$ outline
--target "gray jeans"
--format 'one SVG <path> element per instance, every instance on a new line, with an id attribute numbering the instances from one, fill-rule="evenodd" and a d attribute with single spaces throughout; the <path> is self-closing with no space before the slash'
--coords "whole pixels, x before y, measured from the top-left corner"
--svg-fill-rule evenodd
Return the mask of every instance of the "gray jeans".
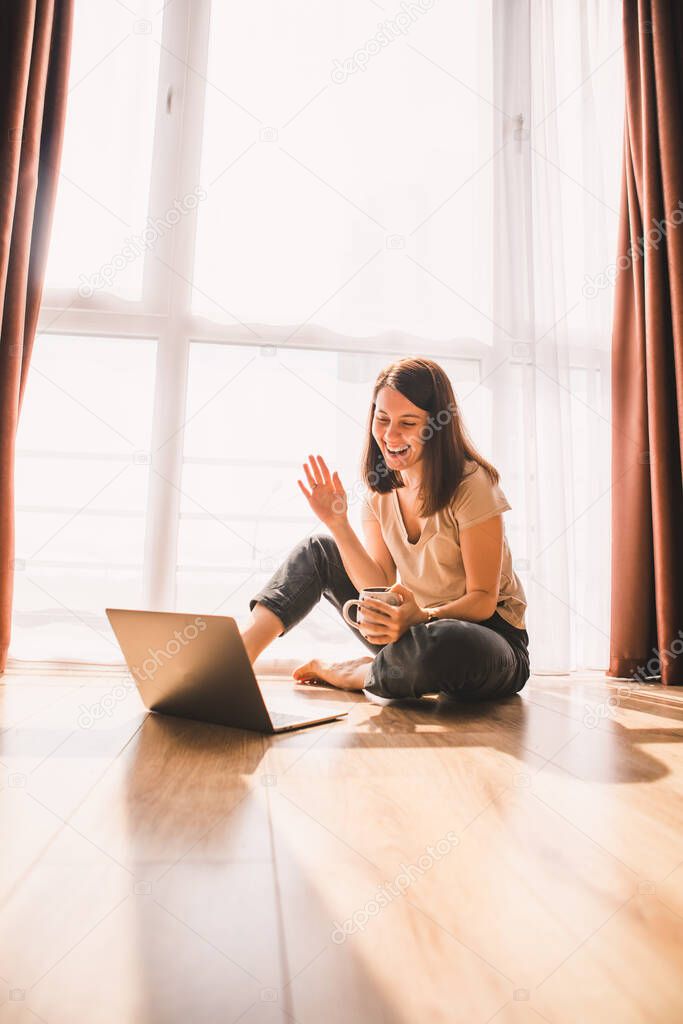
<path id="1" fill-rule="evenodd" d="M 407 630 L 397 641 L 383 645 L 372 644 L 353 628 L 354 633 L 374 655 L 367 692 L 386 698 L 415 698 L 439 692 L 465 700 L 486 700 L 508 697 L 520 691 L 529 677 L 528 633 L 507 623 L 497 612 L 487 620 L 477 623 L 456 619 L 442 619 L 433 623 L 416 625 Z M 306 616 L 323 596 L 340 612 L 345 601 L 359 596 L 345 569 L 336 543 L 331 536 L 312 535 L 298 544 L 260 592 L 250 600 L 250 610 L 258 602 L 273 611 L 283 623 L 283 635 Z"/>

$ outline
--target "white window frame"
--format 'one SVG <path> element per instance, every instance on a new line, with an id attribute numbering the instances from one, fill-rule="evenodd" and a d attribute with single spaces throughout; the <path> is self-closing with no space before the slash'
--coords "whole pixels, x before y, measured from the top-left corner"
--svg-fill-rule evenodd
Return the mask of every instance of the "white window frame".
<path id="1" fill-rule="evenodd" d="M 156 240 L 153 252 L 144 253 L 142 299 L 133 302 L 99 290 L 87 298 L 74 289 L 45 289 L 38 325 L 40 334 L 95 336 L 155 340 L 157 345 L 151 449 L 153 454 L 147 500 L 143 573 L 143 601 L 147 607 L 174 608 L 190 344 L 194 342 L 260 347 L 266 345 L 392 355 L 413 352 L 414 339 L 398 332 L 363 342 L 308 323 L 302 325 L 226 324 L 193 314 L 191 304 L 193 267 L 198 213 L 196 206 Z M 201 154 L 206 90 L 213 87 L 207 80 L 211 0 L 177 0 L 164 6 L 148 209 L 149 218 L 164 218 L 176 199 L 192 193 L 201 182 Z M 460 338 L 455 351 L 452 343 L 437 341 L 423 345 L 426 354 L 476 361 L 480 378 L 492 392 L 492 404 L 498 413 L 492 426 L 492 459 L 503 449 L 509 403 L 518 401 L 509 367 L 515 363 L 533 367 L 534 347 L 521 296 L 531 294 L 527 263 L 529 247 L 529 152 L 513 134 L 521 125 L 502 114 L 493 118 L 493 153 L 501 152 L 495 162 L 493 192 L 496 224 L 505 221 L 518 249 L 518 278 L 512 290 L 517 297 L 510 308 L 493 305 L 493 321 L 511 325 L 514 337 L 493 324 L 490 343 L 473 338 Z M 528 19 L 523 16 L 526 1 L 496 0 L 493 5 L 493 40 L 496 89 L 501 90 L 503 61 L 528 55 Z M 568 356 L 571 367 L 599 370 L 603 405 L 609 401 L 609 352 L 574 336 Z M 518 110 L 522 119 L 529 117 L 528 81 L 519 75 L 514 96 L 494 94 L 497 107 Z M 535 480 L 524 478 L 527 545 L 533 551 Z M 525 436 L 535 431 L 525 402 Z"/>
<path id="2" fill-rule="evenodd" d="M 152 447 L 153 459 L 148 488 L 143 575 L 143 600 L 146 607 L 175 608 L 175 587 L 190 343 L 201 342 L 254 346 L 279 345 L 302 348 L 400 354 L 412 352 L 412 338 L 396 333 L 389 339 L 379 337 L 358 348 L 358 341 L 312 325 L 223 325 L 191 313 L 191 290 L 197 222 L 196 206 L 155 242 L 154 254 L 145 253 L 142 299 L 138 303 L 99 291 L 85 298 L 76 289 L 45 289 L 38 326 L 39 334 L 101 336 L 157 341 Z M 190 193 L 200 184 L 201 150 L 207 73 L 211 0 L 177 0 L 164 6 L 148 212 L 150 218 L 163 217 L 176 199 Z M 511 354 L 511 342 L 494 337 L 493 346 L 474 338 L 461 340 L 455 352 L 441 341 L 429 346 L 429 354 L 473 360 L 479 364 L 480 378 L 484 378 Z"/>

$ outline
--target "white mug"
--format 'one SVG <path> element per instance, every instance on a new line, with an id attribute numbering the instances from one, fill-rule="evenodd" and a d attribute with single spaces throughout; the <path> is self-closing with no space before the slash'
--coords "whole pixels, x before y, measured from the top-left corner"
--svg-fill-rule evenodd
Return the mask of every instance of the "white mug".
<path id="1" fill-rule="evenodd" d="M 342 609 L 343 618 L 348 624 L 360 631 L 360 623 L 351 618 L 350 611 L 352 606 L 357 605 L 359 609 L 358 614 L 362 622 L 361 608 L 364 597 L 371 597 L 396 607 L 402 603 L 402 599 L 400 595 L 385 587 L 369 587 L 362 590 L 359 595 L 359 599 L 353 599 L 346 601 Z"/>

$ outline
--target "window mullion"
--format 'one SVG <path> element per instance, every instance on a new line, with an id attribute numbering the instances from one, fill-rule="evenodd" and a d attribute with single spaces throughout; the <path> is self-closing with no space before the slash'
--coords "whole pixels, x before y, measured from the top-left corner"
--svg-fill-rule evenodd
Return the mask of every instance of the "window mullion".
<path id="1" fill-rule="evenodd" d="M 160 301 L 168 314 L 159 340 L 156 369 L 152 447 L 145 548 L 144 599 L 147 607 L 172 608 L 175 604 L 175 577 L 180 507 L 189 343 L 188 330 L 198 203 L 189 204 L 186 197 L 197 196 L 200 185 L 201 153 L 210 13 L 210 0 L 177 0 L 165 8 L 150 209 L 150 216 L 173 222 L 146 256 L 145 293 L 153 301 Z M 170 212 L 180 210 L 178 217 Z"/>

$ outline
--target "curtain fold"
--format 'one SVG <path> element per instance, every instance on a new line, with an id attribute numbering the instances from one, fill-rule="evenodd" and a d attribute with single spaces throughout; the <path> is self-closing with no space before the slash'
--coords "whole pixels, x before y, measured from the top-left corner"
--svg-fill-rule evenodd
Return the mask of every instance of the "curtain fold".
<path id="1" fill-rule="evenodd" d="M 624 0 L 623 18 L 626 88 L 623 176 L 612 351 L 613 436 L 612 441 L 612 596 L 609 676 L 641 679 L 661 677 L 661 683 L 683 685 L 683 153 L 681 143 L 683 120 L 683 73 L 679 57 L 683 49 L 683 6 L 664 0 Z"/>
<path id="2" fill-rule="evenodd" d="M 24 0 L 0 5 L 0 166 L 2 170 L 2 191 L 0 195 L 0 310 L 2 315 L 0 337 L 0 672 L 4 671 L 9 643 L 13 584 L 14 534 L 14 457 L 16 430 L 39 313 L 50 231 L 58 180 L 67 96 L 74 0 Z"/>
<path id="3" fill-rule="evenodd" d="M 518 499 L 523 527 L 515 549 L 529 603 L 528 624 L 533 672 L 559 674 L 581 669 L 606 670 L 609 656 L 609 578 L 610 474 L 609 345 L 612 310 L 612 290 L 601 282 L 615 255 L 619 222 L 618 197 L 621 167 L 623 88 L 620 9 L 616 0 L 583 0 L 577 5 L 558 0 L 496 0 L 496 104 L 515 117 L 501 118 L 496 142 L 501 148 L 496 167 L 495 220 L 498 241 L 494 318 L 511 337 L 500 348 L 509 360 L 490 378 L 498 421 L 492 456 L 505 481 L 523 480 Z M 521 409 L 521 426 L 514 431 L 515 409 Z"/>

